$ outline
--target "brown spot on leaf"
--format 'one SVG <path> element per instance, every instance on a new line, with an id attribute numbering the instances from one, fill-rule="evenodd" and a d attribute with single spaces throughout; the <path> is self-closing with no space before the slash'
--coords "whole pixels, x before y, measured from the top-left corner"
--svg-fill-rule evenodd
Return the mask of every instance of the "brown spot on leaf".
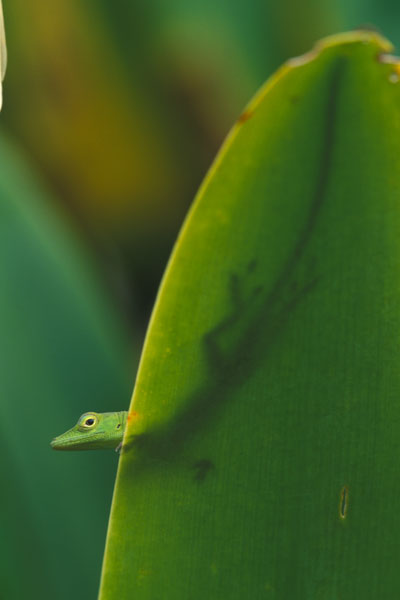
<path id="1" fill-rule="evenodd" d="M 248 110 L 246 111 L 245 111 L 239 116 L 238 121 L 239 124 L 242 124 L 248 120 L 254 115 L 253 111 Z"/>
<path id="2" fill-rule="evenodd" d="M 348 509 L 348 503 L 349 491 L 347 486 L 345 484 L 341 490 L 340 496 L 339 513 L 340 518 L 343 520 L 346 518 Z"/>

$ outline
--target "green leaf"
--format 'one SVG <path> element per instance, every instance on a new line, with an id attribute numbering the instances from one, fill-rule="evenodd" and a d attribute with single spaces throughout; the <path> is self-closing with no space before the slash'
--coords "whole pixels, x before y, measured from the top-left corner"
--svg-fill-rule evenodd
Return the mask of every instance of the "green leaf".
<path id="1" fill-rule="evenodd" d="M 0 143 L 0 326 L 1 336 L 0 369 L 0 475 L 2 486 L 0 497 L 0 565 L 1 597 L 10 600 L 35 597 L 44 600 L 94 597 L 97 589 L 116 457 L 88 453 L 61 455 L 50 449 L 50 440 L 73 424 L 86 409 L 115 410 L 125 408 L 130 388 L 131 354 L 120 320 L 107 299 L 90 260 L 77 238 L 52 208 L 52 202 L 20 155 L 3 133 Z"/>
<path id="2" fill-rule="evenodd" d="M 374 34 L 360 31 L 328 38 L 307 56 L 290 61 L 270 80 L 238 121 L 203 185 L 180 236 L 162 284 L 147 337 L 131 407 L 126 447 L 120 462 L 108 536 L 100 599 L 134 599 L 308 599 L 393 598 L 399 596 L 398 543 L 400 535 L 398 457 L 400 426 L 400 88 L 397 84 L 399 67 L 387 54 L 391 44 Z"/>

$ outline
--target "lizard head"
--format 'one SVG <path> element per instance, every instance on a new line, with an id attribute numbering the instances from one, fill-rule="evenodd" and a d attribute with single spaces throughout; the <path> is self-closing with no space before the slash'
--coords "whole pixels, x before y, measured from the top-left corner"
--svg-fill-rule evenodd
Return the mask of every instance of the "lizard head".
<path id="1" fill-rule="evenodd" d="M 75 426 L 52 440 L 51 447 L 55 450 L 69 451 L 72 450 L 87 450 L 99 448 L 115 448 L 122 440 L 125 422 L 124 424 L 123 412 L 105 413 L 87 412 L 82 415 Z"/>

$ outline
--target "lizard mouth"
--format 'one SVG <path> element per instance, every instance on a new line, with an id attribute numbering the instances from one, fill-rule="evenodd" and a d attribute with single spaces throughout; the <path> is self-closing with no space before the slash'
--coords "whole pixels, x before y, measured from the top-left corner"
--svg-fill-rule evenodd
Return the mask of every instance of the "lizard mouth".
<path id="1" fill-rule="evenodd" d="M 63 440 L 58 437 L 55 437 L 50 443 L 51 447 L 56 450 L 61 450 L 64 448 L 63 447 L 67 446 L 72 443 L 73 444 L 75 440 L 73 439 L 67 440 Z"/>
<path id="2" fill-rule="evenodd" d="M 91 442 L 92 442 L 101 434 L 97 433 L 98 434 L 93 433 L 93 434 L 84 438 L 80 435 L 78 436 L 65 437 L 61 436 L 54 438 L 50 443 L 51 449 L 60 451 L 67 450 L 82 450 L 86 449 L 85 446 L 89 446 Z"/>
<path id="3" fill-rule="evenodd" d="M 58 450 L 69 449 L 70 446 L 74 446 L 78 442 L 82 443 L 82 439 L 78 437 L 73 437 L 65 438 L 61 437 L 57 437 L 52 440 L 50 444 L 53 449 Z"/>

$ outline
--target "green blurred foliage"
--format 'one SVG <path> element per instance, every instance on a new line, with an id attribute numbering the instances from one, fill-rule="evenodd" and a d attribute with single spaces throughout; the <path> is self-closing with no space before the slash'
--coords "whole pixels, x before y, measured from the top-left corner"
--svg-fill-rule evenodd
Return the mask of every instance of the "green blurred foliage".
<path id="1" fill-rule="evenodd" d="M 61 456 L 51 451 L 49 443 L 52 438 L 74 423 L 82 412 L 89 409 L 104 410 L 125 408 L 130 395 L 137 351 L 106 296 L 87 254 L 66 225 L 54 211 L 49 195 L 45 193 L 15 149 L 2 134 L 0 145 L 0 196 L 1 200 L 0 241 L 0 327 L 2 343 L 0 349 L 0 435 L 2 492 L 0 496 L 0 521 L 2 534 L 0 545 L 0 597 L 12 600 L 24 598 L 67 599 L 80 590 L 78 597 L 94 598 L 97 588 L 117 456 L 90 454 Z"/>

